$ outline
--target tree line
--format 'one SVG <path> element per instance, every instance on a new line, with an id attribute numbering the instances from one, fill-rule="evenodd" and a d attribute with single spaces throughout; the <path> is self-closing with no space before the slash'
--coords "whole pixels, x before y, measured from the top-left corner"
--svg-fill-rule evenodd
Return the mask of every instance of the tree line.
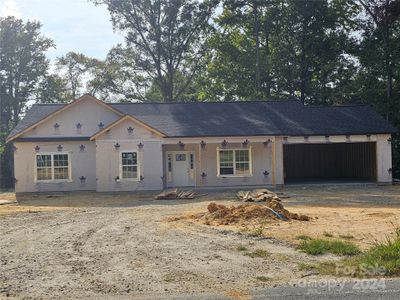
<path id="1" fill-rule="evenodd" d="M 84 93 L 89 93 L 106 101 L 160 101 L 165 102 L 192 101 L 259 100 L 297 98 L 305 104 L 333 105 L 351 103 L 371 104 L 387 119 L 400 128 L 400 0 L 202 0 L 90 0 L 95 5 L 106 5 L 109 11 L 114 30 L 125 37 L 125 42 L 114 46 L 104 60 L 89 57 L 81 53 L 71 52 L 57 59 L 52 65 L 46 57 L 46 51 L 55 46 L 53 41 L 41 33 L 41 23 L 34 21 L 23 21 L 12 17 L 0 18 L 0 169 L 1 187 L 13 186 L 12 165 L 12 145 L 5 145 L 5 138 L 22 116 L 29 103 L 69 102 Z M 400 146 L 394 138 L 394 176 L 400 176 Z"/>

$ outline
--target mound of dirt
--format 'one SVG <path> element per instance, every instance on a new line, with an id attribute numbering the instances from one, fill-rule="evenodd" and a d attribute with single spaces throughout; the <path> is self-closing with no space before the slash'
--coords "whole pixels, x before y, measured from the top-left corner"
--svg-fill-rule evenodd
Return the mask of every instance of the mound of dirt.
<path id="1" fill-rule="evenodd" d="M 252 221 L 271 220 L 295 220 L 306 221 L 310 220 L 309 216 L 292 213 L 285 209 L 280 201 L 273 200 L 263 205 L 257 204 L 245 204 L 229 207 L 213 202 L 208 205 L 208 213 L 196 216 L 209 221 L 214 221 L 220 224 L 224 224 L 225 225 Z"/>
<path id="2" fill-rule="evenodd" d="M 290 220 L 309 221 L 310 217 L 290 212 L 284 208 L 281 202 L 273 199 L 272 201 L 262 204 L 252 204 L 248 203 L 235 206 L 233 205 L 229 207 L 224 205 L 213 202 L 210 203 L 206 209 L 209 211 L 200 213 L 169 218 L 168 221 L 176 221 L 186 219 L 191 219 L 210 225 L 221 225 L 246 224 L 264 222 L 275 222 L 281 220 L 286 221 Z"/>

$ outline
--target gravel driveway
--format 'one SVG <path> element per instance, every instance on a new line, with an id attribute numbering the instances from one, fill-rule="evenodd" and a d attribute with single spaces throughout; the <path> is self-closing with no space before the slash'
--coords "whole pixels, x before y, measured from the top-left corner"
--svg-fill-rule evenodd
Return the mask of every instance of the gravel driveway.
<path id="1" fill-rule="evenodd" d="M 204 206 L 209 202 L 188 203 L 182 204 L 159 205 L 151 204 L 126 208 L 101 207 L 79 208 L 63 208 L 51 211 L 27 212 L 2 216 L 0 220 L 0 295 L 33 298 L 62 298 L 118 296 L 126 295 L 133 296 L 185 295 L 207 293 L 228 294 L 233 291 L 242 291 L 259 286 L 266 286 L 287 281 L 292 278 L 301 276 L 297 269 L 298 262 L 311 260 L 304 254 L 297 252 L 294 248 L 274 240 L 250 237 L 245 235 L 201 225 L 166 222 L 164 218 Z M 244 255 L 236 248 L 242 244 L 250 250 L 263 249 L 271 254 L 266 258 L 252 258 Z M 263 282 L 255 277 L 264 276 L 269 281 Z"/>
<path id="2" fill-rule="evenodd" d="M 278 240 L 253 237 L 220 227 L 213 227 L 191 222 L 167 222 L 166 218 L 205 209 L 211 198 L 203 197 L 195 201 L 168 201 L 132 200 L 132 195 L 127 194 L 113 195 L 90 193 L 80 195 L 72 193 L 59 196 L 28 196 L 20 200 L 20 205 L 3 207 L 4 214 L 0 214 L 0 297 L 5 296 L 20 298 L 91 298 L 120 297 L 124 298 L 145 297 L 150 299 L 161 296 L 168 297 L 187 295 L 188 299 L 193 295 L 217 295 L 239 297 L 245 295 L 255 288 L 272 287 L 309 274 L 298 270 L 298 263 L 336 258 L 330 256 L 312 257 L 299 252 L 289 244 Z M 340 207 L 346 212 L 348 206 L 360 206 L 363 213 L 367 214 L 370 206 L 400 207 L 400 186 L 391 187 L 323 188 L 288 188 L 284 192 L 293 197 L 283 199 L 288 206 L 299 210 L 298 205 L 306 205 L 318 212 L 318 206 L 336 206 L 336 211 L 341 212 Z M 253 258 L 238 250 L 239 245 L 246 247 L 248 252 L 263 250 L 268 252 L 268 256 Z M 299 228 L 294 224 L 280 224 L 276 229 L 291 226 L 293 234 L 299 234 Z M 234 197 L 232 191 L 229 195 L 219 194 L 217 198 L 227 199 Z M 229 206 L 233 202 L 224 200 L 218 202 Z M 151 199 L 150 195 L 144 195 L 139 199 Z M 319 219 L 313 222 L 326 222 Z"/>

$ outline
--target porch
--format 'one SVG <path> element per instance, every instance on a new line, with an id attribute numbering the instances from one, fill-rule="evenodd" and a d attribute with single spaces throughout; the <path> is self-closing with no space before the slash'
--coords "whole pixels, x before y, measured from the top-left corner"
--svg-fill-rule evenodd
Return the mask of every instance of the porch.
<path id="1" fill-rule="evenodd" d="M 163 164 L 164 186 L 168 188 L 173 187 L 211 187 L 248 186 L 273 186 L 277 184 L 283 184 L 282 163 L 282 141 L 280 137 L 264 136 L 251 138 L 235 137 L 216 137 L 200 139 L 198 138 L 184 138 L 180 139 L 168 138 L 163 141 Z"/>

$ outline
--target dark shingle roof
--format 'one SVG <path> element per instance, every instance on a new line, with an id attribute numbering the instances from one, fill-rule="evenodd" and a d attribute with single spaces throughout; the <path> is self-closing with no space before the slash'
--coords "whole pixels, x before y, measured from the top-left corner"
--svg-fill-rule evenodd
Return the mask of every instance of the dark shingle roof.
<path id="1" fill-rule="evenodd" d="M 13 136 L 21 131 L 22 131 L 36 123 L 47 116 L 51 114 L 66 105 L 64 104 L 35 104 L 29 109 L 22 120 L 20 120 L 16 127 L 11 131 L 8 137 L 9 137 Z"/>
<path id="2" fill-rule="evenodd" d="M 115 103 L 110 105 L 123 113 L 128 114 L 164 133 L 169 137 L 222 136 L 281 135 L 323 135 L 368 134 L 390 133 L 395 132 L 395 128 L 388 123 L 369 106 L 363 105 L 336 106 L 328 107 L 306 106 L 297 101 L 259 101 L 237 102 L 204 102 L 182 103 Z M 28 127 L 61 107 L 55 104 L 47 104 L 45 105 L 34 105 L 27 113 L 25 117 L 11 133 L 11 136 Z"/>

